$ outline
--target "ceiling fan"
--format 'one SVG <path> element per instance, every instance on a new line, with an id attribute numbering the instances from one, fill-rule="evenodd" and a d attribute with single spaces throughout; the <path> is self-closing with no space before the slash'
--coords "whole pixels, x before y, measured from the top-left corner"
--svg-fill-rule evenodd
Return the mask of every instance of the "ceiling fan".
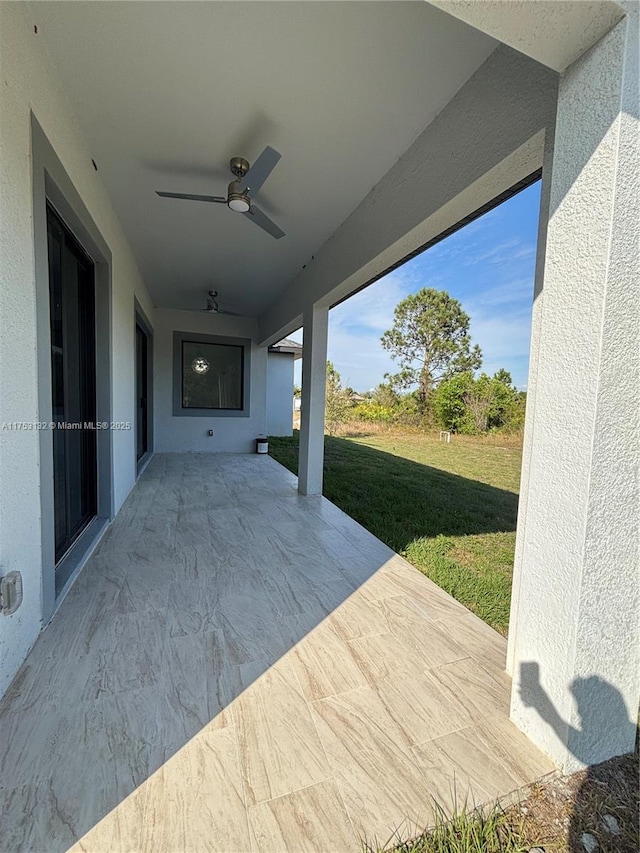
<path id="1" fill-rule="evenodd" d="M 220 308 L 217 300 L 218 292 L 214 290 L 209 290 L 207 298 L 207 306 L 201 310 L 211 314 L 223 314 L 233 316 L 243 316 L 235 312 L 225 310 Z"/>
<path id="2" fill-rule="evenodd" d="M 230 162 L 230 169 L 235 178 L 228 185 L 227 196 L 214 196 L 156 191 L 156 195 L 167 198 L 174 198 L 214 203 L 225 204 L 233 211 L 240 212 L 276 239 L 283 237 L 284 233 L 269 217 L 254 204 L 253 197 L 261 188 L 281 158 L 281 154 L 268 145 L 252 166 L 243 157 L 233 157 Z M 244 181 L 250 171 L 250 176 L 247 182 Z"/>

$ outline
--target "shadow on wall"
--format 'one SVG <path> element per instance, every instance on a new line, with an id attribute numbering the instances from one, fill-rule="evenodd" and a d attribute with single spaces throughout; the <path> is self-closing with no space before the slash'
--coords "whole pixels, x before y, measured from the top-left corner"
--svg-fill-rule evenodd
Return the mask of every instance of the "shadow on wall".
<path id="1" fill-rule="evenodd" d="M 635 853 L 640 847 L 640 836 L 638 812 L 640 801 L 638 781 L 638 723 L 629 718 L 625 700 L 614 686 L 597 676 L 574 679 L 569 688 L 575 699 L 581 726 L 575 727 L 561 717 L 540 682 L 539 665 L 534 662 L 523 662 L 520 667 L 520 695 L 524 705 L 535 709 L 577 760 L 587 766 L 600 751 L 604 754 L 611 730 L 621 732 L 622 739 L 631 743 L 636 738 L 633 774 L 624 771 L 625 762 L 617 758 L 588 767 L 576 794 L 570 818 L 568 845 L 569 853 L 583 853 L 590 849 L 605 853 Z"/>

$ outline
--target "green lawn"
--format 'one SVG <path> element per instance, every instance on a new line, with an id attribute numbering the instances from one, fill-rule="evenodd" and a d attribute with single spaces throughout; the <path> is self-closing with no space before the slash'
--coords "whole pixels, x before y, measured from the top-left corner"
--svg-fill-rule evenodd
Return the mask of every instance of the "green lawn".
<path id="1" fill-rule="evenodd" d="M 483 440 L 453 438 L 449 445 L 425 435 L 379 433 L 354 437 L 326 437 L 324 494 L 328 498 L 501 633 L 506 634 L 508 626 L 521 456 L 521 449 L 513 446 L 503 446 Z M 297 474 L 298 433 L 291 438 L 270 438 L 270 453 L 279 462 Z"/>

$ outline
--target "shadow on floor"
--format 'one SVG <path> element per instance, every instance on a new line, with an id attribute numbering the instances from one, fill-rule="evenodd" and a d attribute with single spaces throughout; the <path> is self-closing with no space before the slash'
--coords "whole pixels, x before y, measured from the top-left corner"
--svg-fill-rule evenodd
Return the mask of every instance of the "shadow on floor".
<path id="1" fill-rule="evenodd" d="M 40 636 L 0 705 L 0 805 L 3 851 L 62 853 L 91 830 L 87 850 L 181 850 L 188 832 L 217 837 L 215 849 L 253 850 L 248 834 L 243 777 L 238 764 L 239 749 L 248 750 L 248 798 L 258 803 L 320 782 L 330 789 L 319 809 L 333 811 L 338 840 L 344 810 L 328 781 L 331 775 L 306 703 L 324 678 L 327 694 L 366 683 L 355 664 L 346 659 L 346 644 L 330 631 L 309 648 L 308 676 L 303 662 L 298 673 L 280 659 L 320 626 L 387 562 L 393 553 L 322 498 L 299 498 L 294 477 L 267 457 L 212 454 L 155 456 L 49 625 Z M 250 708 L 241 697 L 268 672 L 270 719 L 260 718 L 260 694 Z M 236 715 L 249 715 L 244 730 L 257 739 L 253 749 L 238 745 L 229 714 L 233 702 Z M 144 817 L 152 803 L 163 803 L 176 814 Z M 183 799 L 190 779 L 202 796 L 191 803 Z M 349 850 L 356 841 L 344 829 L 341 844 Z M 380 615 L 364 600 L 360 619 L 370 606 L 372 623 Z M 299 690 L 306 677 L 309 682 L 304 696 Z M 446 634 L 434 629 L 446 647 Z"/>
<path id="2" fill-rule="evenodd" d="M 178 851 L 189 848 L 225 851 L 358 850 L 358 836 L 383 835 L 406 819 L 417 827 L 429 823 L 429 793 L 436 785 L 445 797 L 460 774 L 468 771 L 483 801 L 516 788 L 548 771 L 546 762 L 507 721 L 509 687 L 504 678 L 505 641 L 323 497 L 299 497 L 295 477 L 267 456 L 218 454 L 171 454 L 154 457 L 54 618 L 38 640 L 0 706 L 0 810 L 3 851 Z M 377 686 L 392 676 L 402 679 L 402 689 L 379 698 Z M 452 737 L 446 761 L 431 740 Z M 502 741 L 508 741 L 506 765 L 491 758 Z M 445 475 L 441 489 L 456 496 L 457 478 Z M 471 741 L 477 769 L 467 768 Z M 385 467 L 373 476 L 390 478 Z M 256 849 L 248 828 L 260 839 Z"/>
<path id="3" fill-rule="evenodd" d="M 422 537 L 451 536 L 516 531 L 518 500 L 517 494 L 344 439 L 326 436 L 325 440 L 324 495 L 396 551 L 404 551 L 411 542 Z M 298 451 L 297 434 L 292 438 L 271 440 L 270 454 L 292 472 L 297 473 Z"/>

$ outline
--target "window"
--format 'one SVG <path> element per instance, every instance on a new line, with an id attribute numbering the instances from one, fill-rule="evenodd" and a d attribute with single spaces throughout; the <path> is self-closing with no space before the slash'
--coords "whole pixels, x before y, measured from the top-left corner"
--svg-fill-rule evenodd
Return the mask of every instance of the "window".
<path id="1" fill-rule="evenodd" d="M 182 407 L 187 408 L 241 410 L 243 395 L 243 347 L 238 345 L 217 344 L 187 341 L 182 341 Z"/>
<path id="2" fill-rule="evenodd" d="M 175 332 L 174 337 L 174 416 L 243 417 L 249 416 L 249 378 L 250 340 Z"/>

